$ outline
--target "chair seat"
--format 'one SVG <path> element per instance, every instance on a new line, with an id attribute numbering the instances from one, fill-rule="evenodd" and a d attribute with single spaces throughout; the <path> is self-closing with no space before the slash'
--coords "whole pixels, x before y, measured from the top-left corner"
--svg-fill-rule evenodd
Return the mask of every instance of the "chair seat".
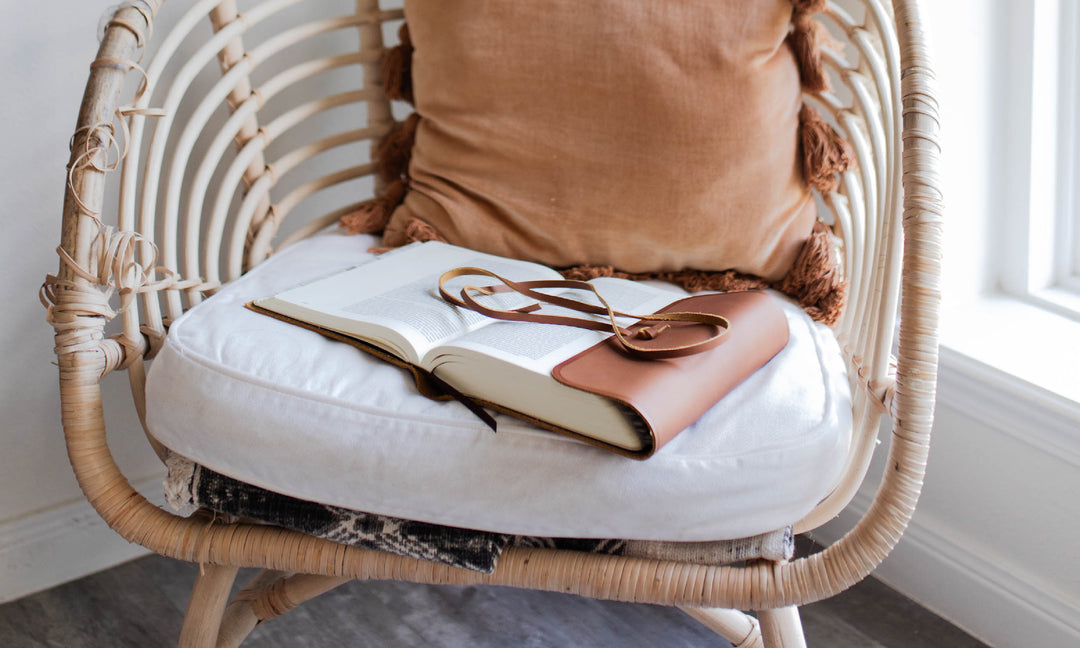
<path id="1" fill-rule="evenodd" d="M 174 322 L 147 378 L 147 426 L 154 437 L 173 451 L 222 474 L 281 494 L 334 506 L 443 525 L 529 536 L 695 541 L 743 538 L 779 529 L 800 519 L 828 494 L 843 469 L 851 433 L 851 398 L 841 354 L 830 329 L 811 320 L 799 307 L 785 302 L 791 341 L 781 353 L 646 462 L 631 460 L 499 415 L 496 435 L 456 401 L 432 401 L 418 393 L 409 374 L 347 345 L 243 308 L 246 302 L 365 261 L 376 238 L 325 233 L 285 249 Z"/>

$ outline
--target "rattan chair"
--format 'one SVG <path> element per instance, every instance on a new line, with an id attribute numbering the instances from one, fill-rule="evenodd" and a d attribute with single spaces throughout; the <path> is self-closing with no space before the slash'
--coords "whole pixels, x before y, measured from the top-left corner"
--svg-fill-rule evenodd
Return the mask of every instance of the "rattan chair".
<path id="1" fill-rule="evenodd" d="M 89 78 L 71 145 L 58 273 L 46 282 L 44 297 L 56 336 L 64 430 L 71 461 L 82 489 L 96 510 L 118 534 L 163 555 L 202 565 L 183 626 L 181 646 L 238 645 L 256 624 L 351 579 L 393 579 L 432 584 L 494 584 L 680 607 L 739 646 L 803 646 L 796 606 L 834 595 L 868 575 L 898 543 L 919 497 L 929 445 L 936 381 L 941 220 L 936 106 L 916 0 L 830 2 L 822 19 L 846 46 L 843 54 L 825 52 L 834 90 L 808 98 L 827 113 L 852 144 L 859 166 L 844 174 L 838 190 L 822 197 L 842 244 L 851 301 L 834 330 L 848 363 L 855 422 L 844 478 L 824 502 L 794 528 L 806 532 L 832 519 L 849 503 L 868 470 L 883 416 L 890 425 L 887 467 L 872 505 L 852 531 L 820 552 L 788 562 L 715 567 L 545 549 L 509 548 L 491 576 L 346 546 L 274 527 L 179 517 L 150 503 L 130 486 L 109 453 L 99 380 L 113 371 L 127 370 L 140 416 L 144 416 L 145 370 L 174 318 L 275 252 L 334 223 L 373 189 L 373 165 L 334 152 L 347 145 L 365 149 L 391 126 L 394 112 L 378 84 L 377 65 L 402 11 L 382 8 L 377 1 L 267 0 L 239 12 L 233 0 L 188 0 L 172 26 L 155 24 L 163 0 L 126 1 L 107 22 Z M 361 105 L 368 121 L 362 129 L 333 132 L 335 110 Z M 229 591 L 239 567 L 265 569 L 226 610 Z"/>

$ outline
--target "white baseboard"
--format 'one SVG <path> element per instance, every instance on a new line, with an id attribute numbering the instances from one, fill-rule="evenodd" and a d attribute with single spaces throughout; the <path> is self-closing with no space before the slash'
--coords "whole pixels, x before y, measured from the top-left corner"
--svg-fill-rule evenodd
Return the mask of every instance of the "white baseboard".
<path id="1" fill-rule="evenodd" d="M 1077 405 L 943 347 L 938 386 L 939 415 L 933 434 L 946 442 L 947 453 L 936 457 L 932 447 L 930 472 L 945 474 L 923 493 L 923 499 L 899 545 L 874 573 L 877 578 L 995 648 L 1015 648 L 1080 646 L 1080 596 L 1075 584 L 1076 564 L 1062 564 L 1059 576 L 1048 571 L 1046 562 L 1031 559 L 1042 551 L 1068 558 L 1076 553 L 1064 546 L 1080 527 L 1069 517 L 1075 509 L 1073 491 L 1080 465 L 1080 410 Z M 865 487 L 836 521 L 814 531 L 815 538 L 828 545 L 853 526 L 870 505 L 870 497 Z M 952 465 L 964 451 L 978 454 L 989 468 L 987 474 L 956 472 L 977 470 L 970 461 Z M 1007 479 L 1008 489 L 979 490 L 979 482 Z M 972 514 L 949 518 L 950 511 L 987 509 L 982 521 Z M 993 472 L 1004 466 L 1028 477 L 1030 482 Z M 946 490 L 958 483 L 973 483 L 972 489 Z M 992 502 L 984 498 L 1002 497 L 1007 492 L 1007 499 Z M 1026 536 L 1012 532 L 1019 528 L 1028 529 Z M 1040 505 L 1033 511 L 1028 505 L 1034 501 Z"/>
<path id="2" fill-rule="evenodd" d="M 1080 646 L 1080 606 L 1075 599 L 1048 591 L 979 550 L 977 541 L 954 538 L 944 530 L 948 527 L 917 515 L 897 547 L 873 575 L 883 582 L 995 648 L 1015 648 Z M 833 542 L 856 522 L 869 506 L 869 498 L 860 493 L 847 509 L 833 522 L 816 530 L 813 536 L 825 545 Z"/>
<path id="3" fill-rule="evenodd" d="M 950 349 L 942 347 L 938 386 L 938 401 L 997 432 L 1009 436 L 1030 447 L 1080 468 L 1080 436 L 1076 433 L 1080 423 L 1080 404 L 1039 388 Z"/>
<path id="4" fill-rule="evenodd" d="M 145 548 L 126 541 L 107 526 L 85 499 L 57 507 L 0 524 L 0 603 L 11 601 L 125 562 L 148 553 Z M 161 476 L 134 484 L 136 489 L 144 493 L 162 493 Z M 163 495 L 149 498 L 157 504 L 163 505 Z"/>

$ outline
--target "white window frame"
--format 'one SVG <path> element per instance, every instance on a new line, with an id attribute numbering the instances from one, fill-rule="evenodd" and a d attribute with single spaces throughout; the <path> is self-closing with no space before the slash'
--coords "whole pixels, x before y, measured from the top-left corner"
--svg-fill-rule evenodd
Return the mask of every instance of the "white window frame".
<path id="1" fill-rule="evenodd" d="M 1006 99 L 1006 127 L 1014 141 L 1015 156 L 1004 164 L 1012 168 L 1003 180 L 1016 182 L 1017 191 L 1011 193 L 997 248 L 1001 273 L 995 278 L 1004 292 L 1039 307 L 1080 321 L 1080 208 L 1076 186 L 1080 181 L 1080 129 L 1077 124 L 1080 107 L 1080 7 L 1075 0 L 1037 0 L 1008 7 L 1006 44 L 1017 57 L 1005 80 L 1013 90 Z"/>
<path id="2" fill-rule="evenodd" d="M 938 91 L 943 117 L 943 185 L 946 203 L 942 335 L 942 370 L 972 385 L 989 400 L 1015 400 L 1016 405 L 1064 411 L 1080 426 L 1080 315 L 1080 274 L 1073 271 L 1080 254 L 1069 256 L 1070 250 L 1080 251 L 1080 228 L 1072 226 L 1076 217 L 1080 141 L 1076 76 L 1080 71 L 1075 48 L 1080 37 L 1080 2 L 1073 0 L 968 0 L 929 6 L 932 45 L 943 74 Z"/>
<path id="3" fill-rule="evenodd" d="M 1080 295 L 1080 3 L 1069 1 L 1062 3 L 1061 59 L 1068 62 L 1059 73 L 1059 90 L 1060 100 L 1059 127 L 1063 143 L 1068 143 L 1059 157 L 1061 183 L 1059 197 L 1062 207 L 1059 211 L 1061 231 L 1066 235 L 1062 240 L 1067 241 L 1068 249 L 1059 251 L 1058 282 L 1074 294 Z"/>

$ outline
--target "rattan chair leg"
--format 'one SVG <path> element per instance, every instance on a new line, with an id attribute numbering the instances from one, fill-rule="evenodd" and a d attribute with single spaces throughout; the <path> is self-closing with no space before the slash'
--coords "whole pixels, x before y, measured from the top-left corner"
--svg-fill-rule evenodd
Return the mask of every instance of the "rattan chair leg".
<path id="1" fill-rule="evenodd" d="M 253 610 L 253 603 L 258 596 L 275 582 L 290 575 L 291 573 L 273 570 L 261 570 L 233 599 L 226 608 L 222 619 L 217 642 L 217 648 L 233 648 L 240 645 L 243 641 L 261 621 L 255 614 Z"/>
<path id="2" fill-rule="evenodd" d="M 758 620 L 751 616 L 736 610 L 717 608 L 703 608 L 681 607 L 684 612 L 714 632 L 722 636 L 730 642 L 734 648 L 764 648 Z"/>
<path id="3" fill-rule="evenodd" d="M 263 570 L 234 599 L 225 610 L 217 642 L 217 648 L 234 648 L 240 645 L 258 624 L 290 611 L 305 602 L 352 580 L 348 577 L 332 577 L 302 574 L 292 575 L 281 571 Z"/>
<path id="4" fill-rule="evenodd" d="M 806 648 L 806 643 L 797 606 L 787 606 L 782 608 L 758 611 L 758 616 L 765 648 Z"/>
<path id="5" fill-rule="evenodd" d="M 226 603 L 238 570 L 237 566 L 228 566 L 205 564 L 200 566 L 200 573 L 194 585 L 185 616 L 178 645 L 182 648 L 213 648 L 217 643 L 217 639 Z"/>

